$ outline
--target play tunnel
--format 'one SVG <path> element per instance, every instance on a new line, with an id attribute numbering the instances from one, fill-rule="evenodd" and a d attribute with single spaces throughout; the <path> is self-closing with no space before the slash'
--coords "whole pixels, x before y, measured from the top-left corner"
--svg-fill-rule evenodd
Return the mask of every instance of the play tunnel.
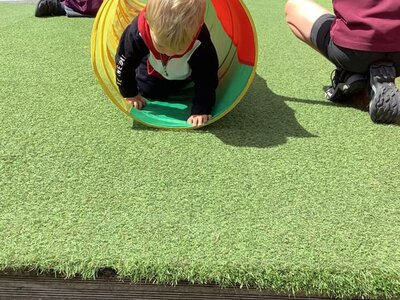
<path id="1" fill-rule="evenodd" d="M 146 1 L 128 0 L 105 0 L 97 14 L 93 27 L 91 41 L 91 59 L 93 68 L 97 78 L 108 97 L 119 109 L 139 122 L 149 126 L 161 128 L 192 128 L 186 121 L 190 114 L 192 87 L 188 87 L 167 99 L 147 99 L 147 105 L 141 110 L 132 109 L 120 94 L 116 83 L 114 59 L 120 37 L 125 29 L 144 6 Z M 231 111 L 242 98 L 248 89 L 255 75 L 255 68 L 257 60 L 257 39 L 254 26 L 249 13 L 242 0 L 207 0 L 206 23 L 217 51 L 219 62 L 219 84 L 216 91 L 217 97 L 212 113 L 212 118 L 206 125 L 213 123 Z"/>

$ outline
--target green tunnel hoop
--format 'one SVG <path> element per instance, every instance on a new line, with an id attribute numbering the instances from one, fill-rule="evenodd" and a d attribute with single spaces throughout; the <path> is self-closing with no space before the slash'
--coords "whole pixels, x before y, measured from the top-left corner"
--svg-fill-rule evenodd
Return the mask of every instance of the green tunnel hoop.
<path id="1" fill-rule="evenodd" d="M 146 1 L 130 0 L 105 0 L 99 10 L 94 22 L 91 39 L 91 62 L 98 81 L 109 98 L 119 109 L 139 122 L 151 127 L 164 128 L 194 128 L 186 122 L 190 112 L 190 98 L 184 90 L 180 95 L 175 95 L 166 101 L 159 101 L 155 99 L 147 99 L 147 106 L 142 110 L 131 109 L 119 93 L 115 77 L 115 65 L 114 58 L 117 48 L 119 39 L 126 27 L 144 6 Z M 207 0 L 206 23 L 217 51 L 219 62 L 219 84 L 217 90 L 217 100 L 212 113 L 212 118 L 206 125 L 213 123 L 231 111 L 238 103 L 247 91 L 255 75 L 257 60 L 257 38 L 253 21 L 242 0 Z"/>

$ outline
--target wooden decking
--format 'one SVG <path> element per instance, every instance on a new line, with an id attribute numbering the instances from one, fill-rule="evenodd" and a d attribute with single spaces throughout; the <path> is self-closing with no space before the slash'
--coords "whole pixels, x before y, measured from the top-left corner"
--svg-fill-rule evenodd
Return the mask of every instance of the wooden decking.
<path id="1" fill-rule="evenodd" d="M 214 285 L 195 285 L 183 283 L 177 286 L 169 286 L 146 284 L 132 284 L 128 282 L 124 282 L 112 274 L 107 274 L 99 276 L 96 280 L 83 280 L 79 278 L 69 279 L 57 278 L 53 275 L 39 275 L 34 272 L 4 272 L 0 274 L 0 299 L 94 299 L 98 300 L 105 299 L 129 299 L 152 300 L 162 299 L 166 300 L 185 299 L 210 300 L 214 299 L 219 300 L 241 300 L 246 299 L 250 300 L 269 299 L 289 299 L 289 297 L 274 295 L 268 292 L 251 289 L 227 288 L 223 289 Z M 322 299 L 320 298 L 311 298 L 298 296 L 294 299 Z"/>

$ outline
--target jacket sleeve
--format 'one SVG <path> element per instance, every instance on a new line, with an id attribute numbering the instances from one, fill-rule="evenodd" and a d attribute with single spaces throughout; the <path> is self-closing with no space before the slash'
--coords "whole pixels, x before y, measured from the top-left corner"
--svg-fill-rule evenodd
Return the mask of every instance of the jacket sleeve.
<path id="1" fill-rule="evenodd" d="M 218 58 L 216 50 L 212 42 L 207 28 L 204 26 L 198 38 L 201 42 L 201 44 L 196 50 L 190 58 L 189 63 L 192 69 L 192 78 L 195 85 L 195 93 L 192 106 L 191 113 L 193 115 L 211 114 L 211 112 L 216 100 L 216 89 L 218 85 Z"/>
<path id="2" fill-rule="evenodd" d="M 119 43 L 116 55 L 115 54 L 116 72 L 116 82 L 120 92 L 123 97 L 133 97 L 138 95 L 138 91 L 136 77 L 136 70 L 142 60 L 149 52 L 148 48 L 145 45 L 139 33 L 137 23 L 137 18 L 135 18 L 131 24 L 126 28 L 121 37 Z"/>

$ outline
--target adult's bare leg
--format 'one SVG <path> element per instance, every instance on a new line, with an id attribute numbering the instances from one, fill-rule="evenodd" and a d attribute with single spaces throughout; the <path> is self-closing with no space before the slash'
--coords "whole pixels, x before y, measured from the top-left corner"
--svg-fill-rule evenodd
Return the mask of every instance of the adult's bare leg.
<path id="1" fill-rule="evenodd" d="M 319 17 L 326 14 L 332 14 L 332 13 L 320 5 L 311 0 L 288 0 L 286 4 L 285 9 L 286 20 L 289 27 L 295 36 L 313 48 L 319 50 L 312 44 L 310 39 L 312 27 Z"/>

